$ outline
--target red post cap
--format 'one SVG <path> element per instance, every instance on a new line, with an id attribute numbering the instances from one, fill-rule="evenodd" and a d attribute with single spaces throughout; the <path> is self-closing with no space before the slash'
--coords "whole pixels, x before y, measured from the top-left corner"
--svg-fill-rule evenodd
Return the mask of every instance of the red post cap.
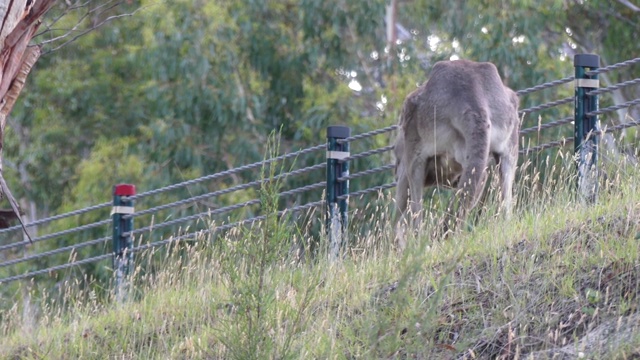
<path id="1" fill-rule="evenodd" d="M 120 196 L 132 196 L 136 194 L 136 192 L 135 185 L 131 184 L 119 184 L 114 186 L 114 188 L 113 195 Z"/>

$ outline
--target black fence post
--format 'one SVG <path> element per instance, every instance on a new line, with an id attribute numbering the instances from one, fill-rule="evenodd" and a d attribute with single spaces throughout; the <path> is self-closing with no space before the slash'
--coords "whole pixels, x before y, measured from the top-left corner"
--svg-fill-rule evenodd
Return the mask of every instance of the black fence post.
<path id="1" fill-rule="evenodd" d="M 327 170 L 326 168 L 327 178 L 326 193 L 327 199 L 326 224 L 330 245 L 329 253 L 332 259 L 337 259 L 341 253 L 346 237 L 348 221 L 348 201 L 346 198 L 338 199 L 339 197 L 348 195 L 349 189 L 349 181 L 347 180 L 340 182 L 337 178 L 348 176 L 349 172 L 349 165 L 348 161 L 343 161 L 350 155 L 349 148 L 349 142 L 339 140 L 348 138 L 350 135 L 350 128 L 343 126 L 329 126 L 327 129 Z"/>
<path id="2" fill-rule="evenodd" d="M 574 120 L 575 128 L 574 138 L 575 142 L 575 151 L 578 161 L 578 174 L 577 183 L 579 196 L 588 202 L 595 202 L 598 189 L 598 177 L 597 158 L 599 138 L 600 138 L 598 116 L 588 114 L 598 110 L 598 95 L 589 95 L 589 92 L 599 87 L 598 74 L 589 75 L 588 73 L 599 68 L 599 56 L 592 54 L 577 54 L 574 56 L 575 78 L 575 116 Z"/>
<path id="3" fill-rule="evenodd" d="M 127 288 L 128 276 L 133 265 L 133 255 L 132 251 L 133 245 L 133 237 L 131 233 L 133 229 L 133 219 L 130 215 L 134 213 L 134 202 L 130 197 L 136 194 L 135 185 L 127 184 L 119 184 L 114 186 L 113 195 L 113 207 L 111 212 L 113 224 L 113 250 L 114 254 L 113 261 L 113 268 L 115 275 L 115 292 L 117 301 L 122 301 L 126 298 Z"/>

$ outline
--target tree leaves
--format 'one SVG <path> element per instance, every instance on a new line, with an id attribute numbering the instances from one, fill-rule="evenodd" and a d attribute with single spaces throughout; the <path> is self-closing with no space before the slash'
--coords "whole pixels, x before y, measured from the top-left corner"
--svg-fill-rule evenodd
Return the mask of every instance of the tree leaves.
<path id="1" fill-rule="evenodd" d="M 620 4 L 594 0 L 581 4 L 576 1 L 429 1 L 399 2 L 397 22 L 409 34 L 389 48 L 386 40 L 385 1 L 246 1 L 140 0 L 130 6 L 144 8 L 134 16 L 89 33 L 40 60 L 10 120 L 14 129 L 7 137 L 8 166 L 5 173 L 11 186 L 20 182 L 23 188 L 16 195 L 37 203 L 41 216 L 80 206 L 93 199 L 104 199 L 111 182 L 129 178 L 141 189 L 150 189 L 262 160 L 266 136 L 273 130 L 282 130 L 281 149 L 285 152 L 323 143 L 325 126 L 344 123 L 356 133 L 395 124 L 397 111 L 405 95 L 427 79 L 432 63 L 455 56 L 495 62 L 511 88 L 521 89 L 573 74 L 567 43 L 576 39 L 566 33 L 567 25 L 578 34 L 588 34 L 594 24 L 608 28 L 600 37 L 602 52 L 614 62 L 637 53 L 637 23 L 630 10 Z M 570 95 L 572 89 L 561 86 L 559 96 L 547 90 L 521 99 L 522 108 Z M 80 32 L 92 25 L 82 12 L 58 21 L 61 30 L 79 24 Z M 353 143 L 352 153 L 387 145 L 389 138 L 381 136 Z M 104 177 L 98 176 L 109 162 L 142 168 L 141 173 L 118 171 Z M 362 160 L 353 169 L 372 168 L 390 160 L 385 157 Z M 252 175 L 242 175 L 228 181 L 205 185 L 211 189 L 229 187 L 231 182 L 246 182 Z M 543 120 L 554 120 L 572 109 L 549 110 Z M 320 156 L 299 161 L 302 166 L 324 161 Z M 362 179 L 353 187 L 366 188 L 370 182 L 386 179 Z M 52 27 L 42 41 L 65 33 Z M 525 126 L 536 125 L 538 116 L 525 117 Z M 584 25 L 573 18 L 581 14 L 586 18 Z M 547 135 L 556 139 L 562 134 L 552 131 Z M 347 85 L 353 82 L 360 86 L 353 90 Z M 59 14 L 62 8 L 54 8 L 53 16 Z M 113 15 L 107 11 L 98 20 Z M 114 151 L 122 145 L 127 151 Z M 234 202 L 232 196 L 221 201 Z"/>

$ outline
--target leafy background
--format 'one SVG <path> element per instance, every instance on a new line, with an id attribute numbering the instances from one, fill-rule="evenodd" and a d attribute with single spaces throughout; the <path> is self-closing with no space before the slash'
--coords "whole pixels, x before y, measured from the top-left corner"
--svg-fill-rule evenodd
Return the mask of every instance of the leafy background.
<path id="1" fill-rule="evenodd" d="M 324 131 L 328 125 L 345 124 L 358 133 L 394 124 L 404 96 L 427 78 L 429 69 L 436 61 L 458 57 L 494 62 L 508 85 L 516 90 L 572 75 L 572 55 L 588 51 L 601 55 L 602 66 L 630 59 L 639 53 L 640 20 L 635 11 L 621 2 L 556 0 L 536 1 L 486 0 L 456 1 L 396 1 L 396 41 L 387 40 L 386 1 L 352 1 L 330 0 L 274 1 L 132 0 L 99 15 L 84 17 L 82 12 L 69 12 L 49 31 L 37 38 L 46 51 L 35 67 L 9 121 L 5 150 L 6 176 L 30 219 L 41 218 L 109 200 L 113 183 L 134 182 L 141 192 L 262 160 L 269 133 L 281 131 L 280 152 L 290 152 L 324 142 Z M 256 179 L 243 175 L 160 196 L 154 202 L 164 203 L 185 197 L 189 191 L 221 189 Z M 56 38 L 76 25 L 78 33 L 113 15 L 129 12 L 135 15 L 115 20 L 61 47 Z M 573 95 L 570 85 L 551 91 L 544 91 L 521 98 L 522 108 Z M 524 118 L 523 128 L 572 114 L 567 107 Z M 570 127 L 556 128 L 526 141 L 533 145 L 571 135 Z M 601 107 L 638 97 L 638 88 L 629 88 L 601 101 Z M 632 68 L 601 76 L 605 84 L 634 78 Z M 389 144 L 389 137 L 358 142 L 352 153 Z M 48 15 L 45 24 L 68 10 L 66 2 L 60 2 Z M 617 123 L 628 119 L 615 113 L 601 118 L 604 123 Z M 222 197 L 216 207 L 241 201 L 241 195 Z M 356 164 L 360 169 L 381 165 L 385 158 Z M 64 228 L 89 219 L 74 219 L 57 226 Z M 626 140 L 635 143 L 635 130 L 628 130 Z M 60 238 L 51 248 L 66 245 L 69 240 Z M 311 164 L 321 161 L 319 156 L 302 160 Z"/>

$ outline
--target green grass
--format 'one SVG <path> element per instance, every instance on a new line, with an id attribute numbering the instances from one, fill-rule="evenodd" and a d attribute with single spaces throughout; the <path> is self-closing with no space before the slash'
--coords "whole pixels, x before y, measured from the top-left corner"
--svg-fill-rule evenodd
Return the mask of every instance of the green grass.
<path id="1" fill-rule="evenodd" d="M 494 215 L 494 206 L 487 202 L 471 231 L 464 231 L 442 240 L 436 237 L 437 216 L 427 216 L 426 227 L 401 253 L 393 248 L 393 229 L 387 207 L 380 207 L 373 216 L 352 224 L 354 229 L 366 223 L 371 231 L 352 240 L 352 247 L 342 261 L 330 262 L 326 253 L 299 258 L 299 244 L 312 241 L 304 231 L 272 216 L 255 228 L 236 231 L 214 241 L 206 236 L 193 243 L 176 245 L 164 257 L 157 273 L 137 273 L 128 302 L 121 304 L 97 299 L 93 294 L 78 290 L 62 291 L 64 297 L 36 310 L 35 322 L 25 322 L 24 301 L 2 314 L 0 348 L 3 359 L 266 359 L 270 358 L 313 359 L 474 359 L 576 359 L 623 359 L 640 357 L 640 314 L 637 307 L 640 290 L 640 198 L 635 169 L 618 168 L 607 184 L 602 186 L 597 204 L 589 205 L 573 199 L 573 179 L 536 186 L 520 185 L 516 191 L 519 205 L 510 221 Z M 261 192 L 265 204 L 277 204 L 268 187 Z M 138 262 L 160 255 L 149 253 L 137 256 Z"/>

